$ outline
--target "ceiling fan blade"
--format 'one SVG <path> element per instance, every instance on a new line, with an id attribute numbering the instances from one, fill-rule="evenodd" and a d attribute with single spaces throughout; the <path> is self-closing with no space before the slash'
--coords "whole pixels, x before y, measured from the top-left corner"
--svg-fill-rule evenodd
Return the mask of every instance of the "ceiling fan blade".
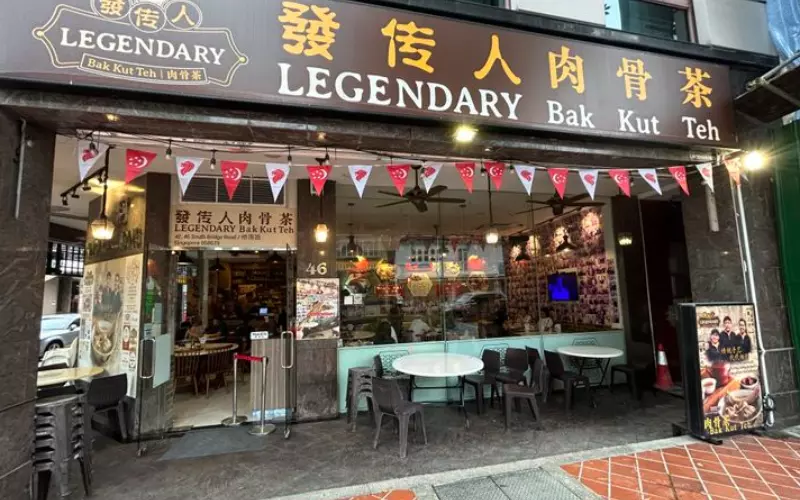
<path id="1" fill-rule="evenodd" d="M 429 198 L 425 200 L 425 201 L 429 203 L 454 203 L 461 204 L 466 203 L 466 200 L 462 199 L 450 198 Z"/>
<path id="2" fill-rule="evenodd" d="M 378 193 L 385 195 L 390 196 L 401 198 L 404 197 L 395 192 L 391 192 L 383 191 L 379 190 Z"/>
<path id="3" fill-rule="evenodd" d="M 526 200 L 526 203 L 536 204 L 550 206 L 552 202 L 551 200 L 545 201 L 546 202 L 535 200 Z"/>
<path id="4" fill-rule="evenodd" d="M 376 206 L 375 208 L 381 208 L 393 206 L 407 203 L 411 203 L 410 202 L 409 200 L 400 200 L 402 201 L 398 201 L 385 204 Z"/>
<path id="5" fill-rule="evenodd" d="M 586 202 L 584 203 L 575 203 L 565 204 L 565 206 L 578 207 L 595 207 L 604 206 L 605 204 L 601 202 Z"/>
<path id="6" fill-rule="evenodd" d="M 589 198 L 589 194 L 586 193 L 574 196 L 563 199 L 562 204 L 567 205 L 571 204 L 578 201 L 588 198 Z"/>
<path id="7" fill-rule="evenodd" d="M 433 186 L 428 193 L 427 192 L 428 197 L 433 197 L 443 192 L 448 189 L 448 187 L 443 185 L 436 185 L 438 186 Z"/>
<path id="8" fill-rule="evenodd" d="M 427 212 L 428 208 L 427 203 L 423 200 L 411 200 L 411 202 L 418 212 L 423 213 Z"/>

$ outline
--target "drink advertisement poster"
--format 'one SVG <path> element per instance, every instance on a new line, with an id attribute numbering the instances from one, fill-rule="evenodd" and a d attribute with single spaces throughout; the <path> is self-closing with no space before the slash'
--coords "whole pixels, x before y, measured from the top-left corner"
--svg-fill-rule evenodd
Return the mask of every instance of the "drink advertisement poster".
<path id="1" fill-rule="evenodd" d="M 681 315 L 684 379 L 687 401 L 687 413 L 690 430 L 697 435 L 713 437 L 735 434 L 762 427 L 764 423 L 754 305 L 750 304 L 687 304 L 682 306 Z"/>

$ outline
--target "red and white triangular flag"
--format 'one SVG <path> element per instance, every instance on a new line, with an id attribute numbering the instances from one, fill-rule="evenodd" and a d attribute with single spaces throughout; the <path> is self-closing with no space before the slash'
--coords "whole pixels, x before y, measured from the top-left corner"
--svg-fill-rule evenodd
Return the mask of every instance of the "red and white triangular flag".
<path id="1" fill-rule="evenodd" d="M 127 184 L 143 173 L 146 168 L 150 165 L 157 155 L 156 153 L 141 150 L 127 149 L 126 151 L 125 176 L 125 184 Z"/>
<path id="2" fill-rule="evenodd" d="M 363 199 L 363 193 L 372 170 L 373 166 L 371 165 L 350 165 L 348 168 L 352 180 L 357 190 L 359 197 Z"/>
<path id="3" fill-rule="evenodd" d="M 185 195 L 187 189 L 192 179 L 197 172 L 204 161 L 204 158 L 176 157 L 176 169 L 178 178 L 182 193 Z"/>
<path id="4" fill-rule="evenodd" d="M 321 166 L 315 165 L 306 166 L 310 180 L 318 196 L 321 196 L 323 189 L 332 169 L 331 165 L 325 165 Z"/>
<path id="5" fill-rule="evenodd" d="M 229 161 L 225 160 L 220 163 L 223 180 L 230 201 L 233 197 L 238 186 L 243 178 L 248 165 L 246 162 Z"/>
<path id="6" fill-rule="evenodd" d="M 473 192 L 476 164 L 473 162 L 464 162 L 462 163 L 456 163 L 455 165 L 469 193 Z"/>
<path id="7" fill-rule="evenodd" d="M 502 185 L 503 177 L 506 171 L 505 164 L 501 162 L 484 162 L 484 167 L 488 175 L 495 187 L 496 192 L 500 190 Z"/>
<path id="8" fill-rule="evenodd" d="M 429 192 L 431 188 L 432 188 L 437 177 L 442 168 L 443 164 L 439 163 L 428 163 L 423 166 L 421 175 L 426 192 Z"/>
<path id="9" fill-rule="evenodd" d="M 267 163 L 265 166 L 268 179 L 270 183 L 273 199 L 276 203 L 283 188 L 287 182 L 290 171 L 290 164 Z"/>
<path id="10" fill-rule="evenodd" d="M 579 175 L 582 181 L 587 192 L 590 196 L 592 200 L 594 200 L 597 186 L 599 178 L 599 169 L 586 169 L 579 171 Z"/>
<path id="11" fill-rule="evenodd" d="M 401 196 L 404 194 L 405 187 L 411 167 L 409 164 L 397 164 L 395 165 L 387 165 L 387 170 L 394 185 Z"/>
<path id="12" fill-rule="evenodd" d="M 568 178 L 569 170 L 565 168 L 548 168 L 548 174 L 555 188 L 561 199 L 563 199 Z"/>
<path id="13" fill-rule="evenodd" d="M 740 157 L 724 160 L 725 165 L 731 179 L 735 182 L 737 186 L 741 184 L 741 180 L 742 162 Z"/>
<path id="14" fill-rule="evenodd" d="M 97 161 L 104 153 L 106 153 L 109 147 L 107 144 L 99 144 L 93 151 L 90 147 L 91 142 L 83 140 L 78 142 L 78 151 L 77 151 L 80 181 L 83 181 Z"/>
<path id="15" fill-rule="evenodd" d="M 628 170 L 618 169 L 613 169 L 608 172 L 610 176 L 615 182 L 625 195 L 629 197 L 631 196 L 630 187 L 630 174 Z"/>
<path id="16" fill-rule="evenodd" d="M 685 166 L 673 166 L 668 168 L 669 171 L 675 179 L 682 190 L 688 197 L 689 193 L 690 195 L 686 175 L 686 171 Z"/>
<path id="17" fill-rule="evenodd" d="M 654 169 L 638 169 L 639 175 L 660 195 L 662 194 L 662 189 L 661 189 L 656 170 Z"/>
<path id="18" fill-rule="evenodd" d="M 530 197 L 535 175 L 536 168 L 532 166 L 520 165 L 515 165 L 514 168 L 518 176 L 520 181 L 528 194 Z"/>
<path id="19" fill-rule="evenodd" d="M 714 192 L 713 171 L 713 164 L 709 162 L 710 163 L 706 163 L 695 165 L 696 168 L 705 182 L 705 183 L 713 193 Z"/>

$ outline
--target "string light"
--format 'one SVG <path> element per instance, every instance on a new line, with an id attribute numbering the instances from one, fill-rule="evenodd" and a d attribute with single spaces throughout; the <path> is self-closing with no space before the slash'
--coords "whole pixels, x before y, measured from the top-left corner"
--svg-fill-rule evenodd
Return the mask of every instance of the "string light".
<path id="1" fill-rule="evenodd" d="M 210 166 L 211 170 L 215 170 L 216 164 L 217 166 L 216 154 L 216 150 L 212 150 L 212 156 L 210 162 Z"/>
<path id="2" fill-rule="evenodd" d="M 170 138 L 168 146 L 166 150 L 165 158 L 168 160 L 171 160 L 173 151 L 172 150 L 172 141 Z"/>

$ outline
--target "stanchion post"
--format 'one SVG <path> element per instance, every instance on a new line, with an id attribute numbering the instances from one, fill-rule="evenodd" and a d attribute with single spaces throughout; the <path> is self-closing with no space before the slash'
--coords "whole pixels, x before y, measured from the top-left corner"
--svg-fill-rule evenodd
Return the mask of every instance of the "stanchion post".
<path id="1" fill-rule="evenodd" d="M 234 373 L 233 384 L 232 412 L 231 417 L 224 418 L 221 422 L 221 425 L 231 427 L 240 425 L 247 420 L 246 416 L 237 416 L 238 408 L 238 363 L 239 355 L 234 353 L 233 360 L 233 371 Z"/>
<path id="2" fill-rule="evenodd" d="M 275 431 L 276 427 L 274 424 L 266 423 L 266 386 L 267 376 L 266 372 L 267 368 L 268 358 L 265 357 L 261 359 L 262 369 L 262 375 L 261 380 L 262 384 L 261 391 L 261 413 L 260 424 L 252 427 L 249 432 L 251 435 L 264 436 L 269 434 Z"/>

